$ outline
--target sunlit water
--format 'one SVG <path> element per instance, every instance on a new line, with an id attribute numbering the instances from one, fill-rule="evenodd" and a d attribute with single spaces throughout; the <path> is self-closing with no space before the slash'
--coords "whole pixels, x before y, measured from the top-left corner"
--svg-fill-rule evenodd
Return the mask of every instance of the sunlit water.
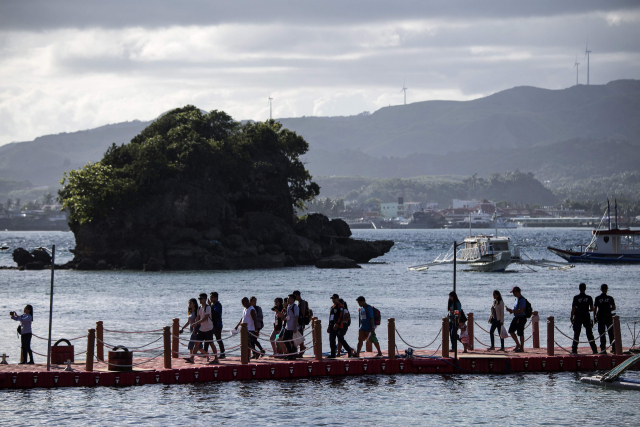
<path id="1" fill-rule="evenodd" d="M 487 375 L 440 376 L 424 375 L 373 376 L 274 382 L 254 382 L 118 388 L 0 391 L 2 424 L 51 422 L 110 425 L 132 423 L 165 425 L 198 422 L 244 425 L 251 422 L 267 425 L 293 421 L 313 425 L 350 424 L 511 424 L 623 424 L 638 425 L 640 418 L 636 411 L 640 395 L 630 391 L 604 390 L 578 383 L 580 373 L 558 373 L 499 376 Z M 199 272 L 94 272 L 56 271 L 53 336 L 69 338 L 85 334 L 99 319 L 111 330 L 152 330 L 169 324 L 172 318 L 186 319 L 186 301 L 201 292 L 218 291 L 224 308 L 225 327 L 235 326 L 242 310 L 240 298 L 255 295 L 267 314 L 274 298 L 299 289 L 326 326 L 331 294 L 338 293 L 354 308 L 356 296 L 363 295 L 382 312 L 383 318 L 395 317 L 398 330 L 411 345 L 420 346 L 430 343 L 439 331 L 448 292 L 453 288 L 451 267 L 432 268 L 427 272 L 410 272 L 407 267 L 432 260 L 466 234 L 463 230 L 354 230 L 354 237 L 368 239 L 392 239 L 397 243 L 389 254 L 358 270 L 321 270 L 305 267 L 270 270 Z M 597 296 L 600 283 L 608 283 L 618 306 L 625 347 L 632 342 L 626 323 L 638 319 L 640 266 L 580 265 L 564 272 L 511 266 L 518 273 L 494 274 L 458 271 L 457 289 L 465 311 L 474 313 L 479 324 L 486 325 L 493 289 L 499 289 L 510 304 L 509 291 L 514 284 L 519 286 L 543 319 L 554 315 L 559 328 L 569 335 L 570 304 L 579 282 L 587 282 L 589 295 Z M 15 325 L 7 313 L 32 303 L 35 311 L 34 333 L 46 337 L 50 271 L 0 270 L 0 310 L 7 314 L 0 318 L 0 353 L 8 353 L 12 363 L 19 357 Z M 545 249 L 548 245 L 565 248 L 589 239 L 589 230 L 551 229 L 520 229 L 509 231 L 533 258 L 559 259 Z M 56 244 L 59 263 L 69 260 L 74 243 L 72 233 L 44 232 L 0 232 L 0 243 L 28 248 Z M 105 334 L 105 342 L 135 346 L 155 338 Z M 9 251 L 0 253 L 0 265 L 14 265 Z M 386 347 L 387 334 L 385 325 L 377 331 L 382 345 Z M 44 341 L 33 340 L 34 351 L 45 353 Z M 356 327 L 351 327 L 346 340 L 355 345 Z M 476 328 L 476 337 L 488 344 L 488 335 Z M 546 343 L 546 326 L 541 321 L 541 343 Z M 559 336 L 558 343 L 569 348 L 569 339 Z M 398 341 L 400 353 L 408 346 Z M 328 352 L 328 339 L 324 337 L 324 350 Z"/>

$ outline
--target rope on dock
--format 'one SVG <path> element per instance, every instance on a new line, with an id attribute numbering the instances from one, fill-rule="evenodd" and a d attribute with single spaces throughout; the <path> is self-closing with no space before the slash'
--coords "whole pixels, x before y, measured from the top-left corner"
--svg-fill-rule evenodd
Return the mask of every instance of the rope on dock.
<path id="1" fill-rule="evenodd" d="M 65 339 L 68 341 L 73 341 L 87 337 L 87 335 L 84 335 L 82 336 L 70 339 Z M 32 333 L 32 336 L 45 341 L 48 341 L 48 338 L 44 338 L 36 335 Z M 52 341 L 58 341 L 58 339 L 52 338 Z"/>
<path id="2" fill-rule="evenodd" d="M 148 331 L 119 331 L 113 330 L 103 329 L 104 332 L 118 333 L 127 334 L 138 334 L 149 333 L 162 332 L 163 330 L 164 329 L 160 329 Z"/>
<path id="3" fill-rule="evenodd" d="M 442 331 L 442 327 L 436 336 L 433 341 L 425 346 L 419 347 L 420 346 L 415 346 L 408 343 L 403 339 L 397 328 L 395 328 L 397 334 L 401 341 L 408 346 L 415 349 L 424 349 L 432 345 L 432 344 L 436 342 Z"/>
<path id="4" fill-rule="evenodd" d="M 133 351 L 141 351 L 138 349 L 141 349 L 145 347 L 155 343 L 162 339 L 163 338 L 162 336 L 157 339 L 141 346 L 135 347 L 127 347 L 127 349 L 129 349 Z M 117 345 L 113 345 L 105 342 L 104 341 L 99 339 L 100 338 L 96 338 L 96 341 L 103 344 L 104 345 L 109 348 L 113 348 L 117 347 Z"/>
<path id="5" fill-rule="evenodd" d="M 144 364 L 148 363 L 159 357 L 163 355 L 165 353 L 161 353 L 153 357 L 148 360 L 135 364 L 130 365 L 126 365 L 112 364 L 99 359 L 94 355 L 95 360 L 100 363 L 103 363 L 110 366 L 115 366 L 123 368 L 125 367 L 127 368 L 131 368 Z"/>
<path id="6" fill-rule="evenodd" d="M 610 325 L 600 336 L 596 337 L 592 340 L 584 341 L 578 341 L 570 337 L 561 331 L 558 327 L 554 325 L 555 329 L 559 332 L 564 336 L 574 342 L 580 344 L 590 343 L 594 343 L 606 334 L 613 326 L 614 325 Z"/>
<path id="7" fill-rule="evenodd" d="M 255 338 L 262 341 L 267 341 L 271 343 L 281 343 L 292 342 L 300 339 L 300 338 L 288 340 L 274 340 L 272 341 L 268 339 L 261 338 L 251 333 L 253 331 L 248 331 L 249 334 Z M 305 335 L 301 337 L 304 338 L 311 334 L 313 331 L 313 329 Z"/>

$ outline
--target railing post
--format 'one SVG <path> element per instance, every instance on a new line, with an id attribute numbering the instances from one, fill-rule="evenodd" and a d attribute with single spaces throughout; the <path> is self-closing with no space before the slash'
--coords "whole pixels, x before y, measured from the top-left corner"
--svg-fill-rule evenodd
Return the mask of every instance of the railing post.
<path id="1" fill-rule="evenodd" d="M 442 317 L 442 342 L 441 346 L 442 352 L 442 357 L 445 358 L 449 357 L 449 317 Z"/>
<path id="2" fill-rule="evenodd" d="M 554 356 L 555 345 L 554 332 L 554 318 L 553 316 L 549 316 L 548 318 L 547 316 L 547 355 L 550 356 Z"/>
<path id="3" fill-rule="evenodd" d="M 240 333 L 241 355 L 241 364 L 245 365 L 249 363 L 249 344 L 247 324 L 242 322 L 241 327 Z"/>
<path id="4" fill-rule="evenodd" d="M 467 318 L 468 318 L 467 323 L 467 330 L 469 338 L 469 342 L 468 346 L 470 350 L 474 350 L 474 317 L 473 313 L 468 313 Z"/>
<path id="5" fill-rule="evenodd" d="M 95 329 L 89 329 L 87 339 L 87 347 L 85 367 L 85 372 L 92 372 L 93 370 L 94 349 L 95 343 Z"/>
<path id="6" fill-rule="evenodd" d="M 320 319 L 316 319 L 314 326 L 314 331 L 315 341 L 314 346 L 315 360 L 320 361 L 322 360 L 322 325 Z"/>
<path id="7" fill-rule="evenodd" d="M 613 319 L 614 337 L 615 341 L 614 350 L 614 354 L 618 355 L 622 355 L 623 354 L 623 350 L 621 338 L 621 333 L 619 316 L 614 316 Z"/>
<path id="8" fill-rule="evenodd" d="M 96 347 L 97 359 L 101 361 L 104 361 L 104 354 L 103 331 L 103 323 L 102 321 L 98 321 L 97 323 L 96 321 Z"/>
<path id="9" fill-rule="evenodd" d="M 178 318 L 174 318 L 173 321 L 172 328 L 173 326 L 172 345 L 172 358 L 179 358 L 179 331 L 180 327 Z"/>
<path id="10" fill-rule="evenodd" d="M 533 314 L 532 321 L 532 339 L 533 343 L 532 344 L 534 349 L 539 349 L 540 347 L 539 332 L 539 316 L 537 311 L 533 311 L 532 316 Z"/>
<path id="11" fill-rule="evenodd" d="M 169 326 L 163 326 L 163 336 L 164 358 L 164 369 L 172 369 L 171 352 L 171 332 Z"/>
<path id="12" fill-rule="evenodd" d="M 395 359 L 395 318 L 388 318 L 388 358 L 391 359 Z"/>

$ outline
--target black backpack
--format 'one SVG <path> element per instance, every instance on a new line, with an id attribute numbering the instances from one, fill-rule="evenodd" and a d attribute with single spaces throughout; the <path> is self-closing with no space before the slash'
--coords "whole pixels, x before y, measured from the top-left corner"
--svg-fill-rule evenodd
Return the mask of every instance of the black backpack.
<path id="1" fill-rule="evenodd" d="M 533 313 L 532 306 L 529 301 L 525 298 L 521 296 L 521 298 L 525 299 L 525 309 L 524 311 L 526 318 L 531 318 Z"/>

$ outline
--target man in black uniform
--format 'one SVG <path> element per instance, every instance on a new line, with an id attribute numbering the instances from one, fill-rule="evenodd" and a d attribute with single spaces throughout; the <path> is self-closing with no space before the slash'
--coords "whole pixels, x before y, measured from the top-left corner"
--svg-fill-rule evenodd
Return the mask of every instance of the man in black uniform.
<path id="1" fill-rule="evenodd" d="M 597 322 L 599 335 L 601 335 L 600 340 L 601 354 L 606 354 L 606 336 L 605 331 L 608 331 L 610 345 L 613 345 L 614 339 L 614 332 L 612 327 L 613 321 L 613 316 L 612 312 L 616 310 L 615 303 L 613 297 L 607 295 L 608 289 L 607 284 L 602 284 L 601 287 L 602 294 L 595 298 L 594 309 L 595 307 L 594 316 L 594 322 Z"/>
<path id="2" fill-rule="evenodd" d="M 572 347 L 572 354 L 577 354 L 578 344 L 582 326 L 584 326 L 593 354 L 597 354 L 597 347 L 594 341 L 590 312 L 594 310 L 593 305 L 593 300 L 591 296 L 585 294 L 586 288 L 586 283 L 580 283 L 579 287 L 580 293 L 574 297 L 572 306 L 571 319 L 574 331 L 574 341 Z"/>

